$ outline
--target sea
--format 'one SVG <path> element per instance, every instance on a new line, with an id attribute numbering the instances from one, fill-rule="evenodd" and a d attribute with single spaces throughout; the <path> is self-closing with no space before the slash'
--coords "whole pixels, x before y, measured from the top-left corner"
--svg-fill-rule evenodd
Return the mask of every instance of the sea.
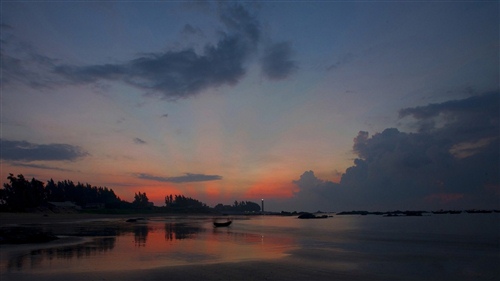
<path id="1" fill-rule="evenodd" d="M 84 238 L 68 243 L 53 243 L 32 245 L 28 247 L 1 245 L 0 276 L 8 276 L 12 273 L 26 273 L 34 276 L 38 273 L 113 271 L 129 269 L 142 269 L 172 266 L 254 261 L 274 261 L 293 259 L 316 263 L 326 268 L 353 273 L 358 272 L 372 276 L 391 276 L 401 280 L 430 280 L 500 280 L 500 213 L 478 214 L 464 214 L 426 214 L 419 216 L 386 217 L 378 215 L 331 215 L 325 219 L 299 219 L 293 216 L 240 216 L 215 218 L 203 216 L 155 217 L 128 223 L 114 219 L 103 220 L 98 223 L 74 222 L 64 229 L 70 229 L 67 236 L 61 235 L 61 242 L 77 232 Z M 213 227 L 214 219 L 220 221 L 233 220 L 229 227 Z M 90 230 L 85 225 L 93 225 Z"/>

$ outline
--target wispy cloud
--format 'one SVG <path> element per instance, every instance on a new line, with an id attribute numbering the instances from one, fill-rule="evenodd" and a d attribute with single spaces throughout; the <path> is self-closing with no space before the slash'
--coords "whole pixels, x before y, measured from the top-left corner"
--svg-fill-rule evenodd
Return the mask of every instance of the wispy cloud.
<path id="1" fill-rule="evenodd" d="M 1 157 L 3 160 L 24 161 L 63 161 L 61 160 L 73 161 L 89 155 L 90 154 L 80 147 L 67 144 L 36 144 L 25 141 L 15 141 L 0 139 L 1 147 Z"/>
<path id="2" fill-rule="evenodd" d="M 263 57 L 261 61 L 263 73 L 269 78 L 275 80 L 280 80 L 286 78 L 298 69 L 297 64 L 292 58 L 292 51 L 290 42 L 282 42 L 274 44 L 266 49 Z"/>
<path id="3" fill-rule="evenodd" d="M 353 61 L 355 57 L 354 54 L 350 53 L 347 53 L 339 58 L 337 61 L 329 65 L 326 69 L 327 71 L 331 71 L 343 66 Z"/>
<path id="4" fill-rule="evenodd" d="M 66 172 L 72 170 L 60 168 L 59 167 L 55 167 L 39 164 L 18 163 L 13 163 L 10 165 L 18 167 L 23 167 L 39 169 L 49 170 L 62 171 Z"/>
<path id="5" fill-rule="evenodd" d="M 134 140 L 133 140 L 135 144 L 144 145 L 142 144 L 146 144 L 148 143 L 140 138 L 134 138 Z"/>
<path id="6" fill-rule="evenodd" d="M 163 177 L 150 175 L 150 174 L 141 173 L 136 175 L 138 177 L 137 178 L 156 181 L 163 182 L 181 183 L 192 182 L 199 182 L 208 181 L 221 180 L 223 176 L 215 175 L 196 174 L 190 173 L 186 173 L 186 174 L 182 176 L 172 177 Z"/>

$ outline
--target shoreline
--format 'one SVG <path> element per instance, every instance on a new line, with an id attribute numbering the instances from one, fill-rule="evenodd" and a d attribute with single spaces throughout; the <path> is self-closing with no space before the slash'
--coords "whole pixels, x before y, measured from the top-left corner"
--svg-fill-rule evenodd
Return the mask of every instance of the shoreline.
<path id="1" fill-rule="evenodd" d="M 173 218 L 186 217 L 184 218 L 199 217 L 217 217 L 211 213 L 210 215 L 204 214 L 181 214 L 183 215 L 175 214 L 153 213 L 120 214 L 105 214 L 83 213 L 49 213 L 51 214 L 43 213 L 16 213 L 0 212 L 0 227 L 5 227 L 25 225 L 39 225 L 65 223 L 72 223 L 82 221 L 88 222 L 106 220 L 125 220 L 131 218 L 143 217 L 144 218 L 156 218 L 160 217 Z"/>
<path id="2" fill-rule="evenodd" d="M 140 280 L 284 280 L 390 280 L 493 280 L 500 272 L 496 265 L 498 261 L 496 237 L 498 230 L 492 226 L 498 216 L 481 216 L 482 220 L 477 220 L 476 215 L 464 216 L 466 224 L 455 216 L 446 217 L 436 216 L 432 219 L 404 218 L 400 220 L 377 218 L 371 219 L 361 216 L 350 219 L 344 216 L 334 220 L 307 221 L 299 220 L 288 221 L 279 228 L 269 228 L 267 223 L 242 223 L 240 228 L 218 230 L 213 233 L 210 229 L 198 232 L 216 238 L 211 242 L 224 241 L 231 235 L 236 246 L 246 242 L 254 248 L 230 248 L 231 244 L 209 243 L 203 244 L 191 243 L 198 241 L 186 239 L 185 235 L 199 231 L 189 222 L 194 221 L 194 225 L 201 223 L 206 227 L 212 224 L 208 221 L 212 216 L 200 214 L 121 214 L 117 215 L 77 213 L 48 215 L 28 213 L 0 213 L 1 227 L 17 226 L 42 228 L 54 230 L 61 239 L 46 243 L 15 245 L 0 245 L 0 258 L 15 256 L 21 252 L 83 243 L 95 238 L 100 239 L 113 236 L 113 233 L 126 233 L 130 243 L 139 241 L 133 250 L 139 252 L 146 250 L 140 243 L 145 243 L 147 235 L 148 246 L 159 247 L 154 241 L 161 241 L 162 250 L 178 253 L 192 254 L 189 248 L 212 246 L 215 251 L 222 250 L 230 253 L 229 258 L 219 260 L 212 258 L 185 260 L 188 264 L 175 264 L 166 259 L 161 261 L 161 256 L 146 256 L 152 260 L 158 258 L 162 263 L 132 264 L 122 267 L 101 267 L 87 263 L 82 267 L 50 267 L 16 270 L 16 263 L 21 261 L 12 258 L 13 266 L 1 268 L 0 279 L 21 281 L 25 280 L 50 281 L 77 280 L 121 280 L 125 281 Z M 263 235 L 267 236 L 265 242 L 275 246 L 285 255 L 276 256 L 248 255 L 236 255 L 253 249 L 260 252 L 270 248 L 260 242 Z M 161 225 L 156 229 L 145 230 L 146 223 L 126 223 L 127 218 L 143 217 Z M 307 230 L 310 225 L 314 231 L 321 222 L 339 226 L 328 229 L 330 236 Z M 409 226 L 415 224 L 419 227 L 410 227 L 408 233 L 401 233 L 391 226 Z M 360 230 L 353 230 L 349 224 L 365 222 Z M 290 221 L 304 231 L 290 231 Z M 101 253 L 111 249 L 108 243 L 103 243 Z M 129 251 L 118 252 L 121 248 L 117 245 L 118 255 L 128 255 Z M 438 227 L 442 222 L 450 222 L 446 228 Z M 180 235 L 178 240 L 168 240 L 168 232 L 171 238 Z M 289 245 L 277 243 L 289 239 Z M 459 270 L 464 263 L 468 263 L 465 270 Z M 175 248 L 176 243 L 186 243 L 181 247 Z M 28 263 L 37 261 L 25 256 Z M 282 218 L 268 218 L 280 222 Z M 181 225 L 176 233 L 176 223 Z M 488 236 L 477 236 L 479 232 Z M 484 232 L 487 225 L 490 232 Z M 478 237 L 472 241 L 469 237 Z"/>

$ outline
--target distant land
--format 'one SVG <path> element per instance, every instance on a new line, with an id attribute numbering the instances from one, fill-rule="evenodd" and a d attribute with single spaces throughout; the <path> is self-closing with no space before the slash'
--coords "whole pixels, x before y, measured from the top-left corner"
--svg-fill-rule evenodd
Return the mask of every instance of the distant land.
<path id="1" fill-rule="evenodd" d="M 8 178 L 11 183 L 5 183 L 0 192 L 0 212 L 20 212 L 49 214 L 68 213 L 124 214 L 134 214 L 141 213 L 148 214 L 155 213 L 188 214 L 250 215 L 269 215 L 298 216 L 308 212 L 298 211 L 264 212 L 259 204 L 251 201 L 234 201 L 232 205 L 220 203 L 212 207 L 196 199 L 182 195 L 165 195 L 165 206 L 154 206 L 145 193 L 135 193 L 133 203 L 123 200 L 115 194 L 113 190 L 106 187 L 99 187 L 80 183 L 76 184 L 69 180 L 55 182 L 51 179 L 46 184 L 34 178 L 29 181 L 21 174 L 17 176 L 10 174 Z M 436 214 L 484 213 L 499 213 L 500 210 L 468 209 L 470 210 L 438 210 L 429 212 L 424 210 L 369 211 L 359 210 L 355 211 L 329 212 L 316 211 L 316 213 L 327 213 L 339 215 L 369 215 L 398 216 L 418 216 Z"/>

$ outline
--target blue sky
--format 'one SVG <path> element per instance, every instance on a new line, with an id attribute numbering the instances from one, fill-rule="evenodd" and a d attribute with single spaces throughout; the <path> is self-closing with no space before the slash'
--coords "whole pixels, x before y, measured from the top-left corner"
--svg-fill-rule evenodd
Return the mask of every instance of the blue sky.
<path id="1" fill-rule="evenodd" d="M 143 191 L 159 206 L 164 196 L 173 193 L 195 197 L 211 205 L 239 200 L 269 200 L 270 209 L 304 209 L 379 208 L 498 207 L 500 188 L 498 172 L 499 26 L 499 2 L 377 2 L 296 1 L 292 2 L 43 2 L 3 1 L 1 5 L 2 31 L 2 152 L 1 179 L 5 182 L 9 172 L 43 180 L 72 180 L 113 188 L 123 199 L 132 200 L 134 192 Z M 461 180 L 456 174 L 467 175 L 467 180 Z M 452 128 L 467 128 L 471 134 Z"/>

